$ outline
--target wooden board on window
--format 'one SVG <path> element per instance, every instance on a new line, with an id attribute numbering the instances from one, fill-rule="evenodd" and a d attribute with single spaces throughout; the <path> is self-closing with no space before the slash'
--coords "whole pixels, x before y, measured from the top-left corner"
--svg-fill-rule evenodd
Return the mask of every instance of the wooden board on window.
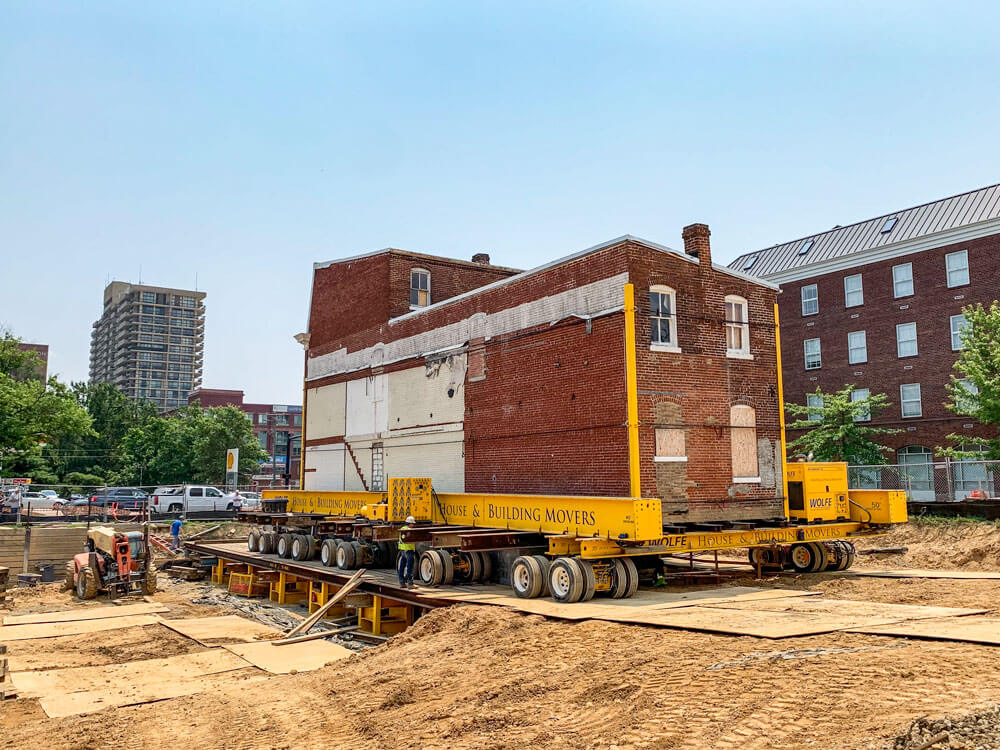
<path id="1" fill-rule="evenodd" d="M 758 461 L 755 413 L 754 409 L 748 406 L 737 405 L 732 407 L 730 415 L 731 429 L 732 471 L 734 477 L 756 477 L 758 473 Z"/>
<path id="2" fill-rule="evenodd" d="M 660 457 L 681 458 L 686 456 L 684 430 L 677 428 L 655 428 L 655 453 L 656 457 Z"/>

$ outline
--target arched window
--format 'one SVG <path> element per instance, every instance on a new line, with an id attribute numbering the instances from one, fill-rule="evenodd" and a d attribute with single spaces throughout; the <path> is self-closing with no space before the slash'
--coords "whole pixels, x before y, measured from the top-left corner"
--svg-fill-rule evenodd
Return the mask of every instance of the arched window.
<path id="1" fill-rule="evenodd" d="M 898 458 L 900 465 L 901 476 L 905 481 L 906 488 L 912 491 L 933 491 L 933 463 L 931 450 L 922 446 L 911 445 L 899 449 Z"/>
<path id="2" fill-rule="evenodd" d="M 410 284 L 410 302 L 411 308 L 417 308 L 427 306 L 431 304 L 430 280 L 430 271 L 423 269 L 416 268 L 411 269 Z"/>
<path id="3" fill-rule="evenodd" d="M 649 293 L 650 303 L 650 314 L 651 348 L 658 351 L 678 351 L 676 312 L 676 292 L 672 288 L 660 285 L 650 287 Z"/>
<path id="4" fill-rule="evenodd" d="M 748 307 L 746 299 L 734 295 L 730 295 L 725 298 L 725 321 L 727 356 L 737 358 L 750 358 L 749 328 L 748 317 Z"/>

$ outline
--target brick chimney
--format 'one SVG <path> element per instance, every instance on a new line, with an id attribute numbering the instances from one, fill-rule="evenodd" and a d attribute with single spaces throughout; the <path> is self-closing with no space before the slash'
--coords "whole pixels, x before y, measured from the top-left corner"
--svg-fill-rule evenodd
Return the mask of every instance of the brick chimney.
<path id="1" fill-rule="evenodd" d="M 477 253 L 472 256 L 472 262 L 480 264 L 489 265 L 490 263 L 490 255 L 487 253 Z"/>
<path id="2" fill-rule="evenodd" d="M 694 223 L 683 228 L 682 235 L 685 253 L 698 259 L 703 271 L 711 268 L 710 230 L 707 224 L 700 223 Z"/>

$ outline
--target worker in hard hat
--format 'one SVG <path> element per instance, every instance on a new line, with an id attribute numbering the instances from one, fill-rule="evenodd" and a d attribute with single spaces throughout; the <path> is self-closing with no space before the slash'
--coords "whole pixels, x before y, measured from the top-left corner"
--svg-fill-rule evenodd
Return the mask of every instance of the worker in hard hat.
<path id="1" fill-rule="evenodd" d="M 415 557 L 415 544 L 412 542 L 404 542 L 401 537 L 398 546 L 399 553 L 397 573 L 400 587 L 405 588 L 410 588 L 414 587 L 413 581 Z M 401 532 L 409 530 L 415 524 L 415 520 L 413 516 L 408 516 L 400 530 Z"/>

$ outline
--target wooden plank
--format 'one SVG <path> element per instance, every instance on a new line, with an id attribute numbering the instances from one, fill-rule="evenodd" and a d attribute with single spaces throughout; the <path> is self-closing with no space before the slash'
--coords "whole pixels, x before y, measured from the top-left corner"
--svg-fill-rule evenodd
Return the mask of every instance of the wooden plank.
<path id="1" fill-rule="evenodd" d="M 235 614 L 225 616 L 167 620 L 159 620 L 163 625 L 206 646 L 215 646 L 230 642 L 246 642 L 281 636 L 281 631 Z"/>
<path id="2" fill-rule="evenodd" d="M 273 646 L 282 646 L 329 637 L 333 635 L 354 631 L 359 629 L 356 624 L 331 630 L 328 629 L 304 635 L 270 641 Z"/>
<path id="3" fill-rule="evenodd" d="M 297 625 L 286 634 L 286 638 L 300 633 L 305 633 L 334 606 L 342 600 L 353 590 L 359 586 L 366 571 L 363 567 L 355 573 L 337 592 L 332 598 L 312 615 L 308 618 Z"/>
<path id="4" fill-rule="evenodd" d="M 161 604 L 143 602 L 129 605 L 84 607 L 69 610 L 32 614 L 6 616 L 3 620 L 3 625 L 31 624 L 57 622 L 65 622 L 100 619 L 167 612 L 169 608 Z"/>
<path id="5" fill-rule="evenodd" d="M 848 617 L 872 618 L 896 621 L 948 617 L 959 617 L 986 613 L 987 609 L 976 609 L 930 606 L 907 605 L 877 602 L 811 598 L 775 600 L 722 602 L 704 605 L 721 609 L 736 609 L 777 612 L 791 612 Z"/>
<path id="6" fill-rule="evenodd" d="M 929 570 L 925 569 L 866 569 L 860 568 L 846 571 L 838 575 L 849 575 L 865 577 L 954 579 L 967 579 L 974 580 L 978 579 L 991 580 L 1000 579 L 1000 572 L 990 571 Z"/>
<path id="7" fill-rule="evenodd" d="M 313 640 L 285 645 L 280 647 L 268 642 L 223 645 L 223 649 L 230 651 L 258 667 L 274 674 L 286 674 L 292 671 L 309 671 L 318 669 L 331 662 L 351 656 L 354 652 L 337 644 L 319 640 Z"/>
<path id="8" fill-rule="evenodd" d="M 110 665 L 13 672 L 11 676 L 21 697 L 53 697 L 69 693 L 104 689 L 110 684 L 140 686 L 147 683 L 168 682 L 189 677 L 197 677 L 249 667 L 247 662 L 236 654 L 218 648 L 202 652 Z"/>
<path id="9" fill-rule="evenodd" d="M 941 640 L 961 641 L 994 645 L 1000 645 L 1000 618 L 992 617 L 960 617 L 962 618 L 928 619 L 873 626 L 850 628 L 850 632 L 879 635 Z"/>
<path id="10" fill-rule="evenodd" d="M 138 615 L 124 617 L 66 622 L 14 625 L 6 625 L 0 628 L 0 642 L 37 639 L 98 632 L 133 627 L 138 627 L 156 624 L 162 621 L 157 615 Z"/>

